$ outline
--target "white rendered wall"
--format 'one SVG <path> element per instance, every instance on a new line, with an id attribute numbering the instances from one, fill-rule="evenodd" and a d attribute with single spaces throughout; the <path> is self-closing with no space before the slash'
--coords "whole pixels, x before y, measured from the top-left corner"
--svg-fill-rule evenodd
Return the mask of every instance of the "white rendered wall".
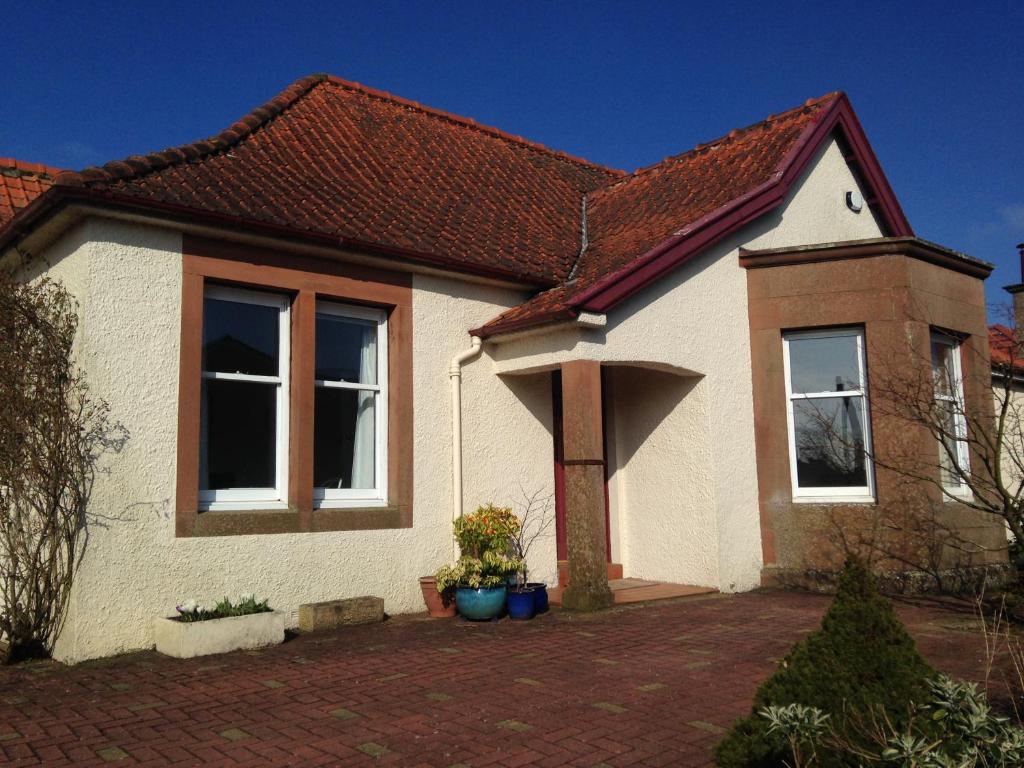
<path id="1" fill-rule="evenodd" d="M 519 293 L 442 279 L 416 277 L 413 288 L 415 461 L 413 529 L 187 538 L 174 536 L 174 504 L 181 279 L 181 236 L 168 230 L 94 219 L 56 242 L 44 255 L 52 265 L 46 273 L 65 281 L 82 305 L 79 351 L 94 392 L 109 401 L 113 414 L 132 432 L 128 447 L 109 462 L 110 473 L 99 478 L 94 491 L 88 549 L 78 576 L 67 623 L 55 651 L 60 660 L 74 661 L 152 646 L 152 616 L 171 613 L 176 603 L 190 596 L 204 601 L 251 591 L 268 598 L 276 609 L 295 611 L 299 603 L 370 594 L 383 596 L 388 613 L 423 610 L 417 577 L 431 573 L 451 557 L 450 402 L 447 372 L 450 357 L 469 343 L 467 331 L 522 300 Z M 544 378 L 517 380 L 510 390 L 485 358 L 466 365 L 466 509 L 489 500 L 509 504 L 519 483 L 528 489 L 552 488 L 549 392 Z M 555 573 L 553 537 L 534 550 L 535 575 L 550 578 Z"/>
<path id="2" fill-rule="evenodd" d="M 845 193 L 858 187 L 834 141 L 823 146 L 782 207 L 750 225 L 609 312 L 608 325 L 602 330 L 567 329 L 545 335 L 528 336 L 490 347 L 499 372 L 510 373 L 552 368 L 567 360 L 584 359 L 661 368 L 702 379 L 656 425 L 639 431 L 645 434 L 633 457 L 624 463 L 620 450 L 616 472 L 617 533 L 626 575 L 713 586 L 728 592 L 757 587 L 762 563 L 754 439 L 746 271 L 738 265 L 738 248 L 768 248 L 877 237 L 882 234 L 867 208 L 858 214 L 845 207 Z M 669 388 L 641 375 L 635 383 L 636 407 L 673 404 Z M 615 415 L 615 427 L 625 432 L 615 440 L 634 441 L 628 410 Z M 619 387 L 614 398 L 617 405 L 628 395 Z"/>

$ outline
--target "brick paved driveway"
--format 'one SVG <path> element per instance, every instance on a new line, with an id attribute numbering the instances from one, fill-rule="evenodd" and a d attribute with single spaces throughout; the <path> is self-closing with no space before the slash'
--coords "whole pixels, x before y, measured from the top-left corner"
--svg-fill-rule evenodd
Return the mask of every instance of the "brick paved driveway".
<path id="1" fill-rule="evenodd" d="M 68 765 L 351 766 L 710 766 L 709 751 L 731 719 L 746 712 L 755 687 L 796 639 L 816 626 L 828 602 L 819 596 L 773 593 L 693 599 L 626 607 L 595 616 L 552 613 L 528 623 L 475 624 L 404 617 L 375 626 L 300 637 L 272 649 L 181 662 L 147 653 L 66 668 L 50 662 L 0 670 L 0 765 Z M 919 604 L 899 606 L 925 655 L 940 668 L 963 677 L 980 673 L 983 649 L 968 611 Z"/>

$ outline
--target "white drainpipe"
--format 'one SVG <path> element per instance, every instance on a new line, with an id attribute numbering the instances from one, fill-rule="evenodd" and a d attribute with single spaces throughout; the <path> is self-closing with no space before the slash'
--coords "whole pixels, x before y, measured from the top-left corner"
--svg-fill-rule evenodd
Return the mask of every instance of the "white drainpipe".
<path id="1" fill-rule="evenodd" d="M 478 356 L 481 352 L 482 340 L 478 337 L 472 336 L 470 347 L 452 358 L 449 370 L 452 404 L 452 445 L 453 521 L 462 517 L 463 511 L 462 472 L 462 429 L 461 406 L 461 368 L 462 364 Z"/>

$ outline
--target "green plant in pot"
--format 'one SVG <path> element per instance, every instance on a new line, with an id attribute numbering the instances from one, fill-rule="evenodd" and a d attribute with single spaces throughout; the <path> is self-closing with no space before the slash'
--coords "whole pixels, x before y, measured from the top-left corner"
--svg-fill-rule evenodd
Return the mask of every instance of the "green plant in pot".
<path id="1" fill-rule="evenodd" d="M 511 542 L 519 528 L 519 521 L 510 509 L 487 504 L 455 521 L 455 537 L 462 553 L 456 564 L 443 566 L 435 575 L 435 584 L 439 593 L 454 586 L 456 593 L 456 605 L 460 614 L 469 619 L 486 620 L 499 616 L 504 609 L 508 578 L 521 570 L 522 560 L 514 555 Z"/>

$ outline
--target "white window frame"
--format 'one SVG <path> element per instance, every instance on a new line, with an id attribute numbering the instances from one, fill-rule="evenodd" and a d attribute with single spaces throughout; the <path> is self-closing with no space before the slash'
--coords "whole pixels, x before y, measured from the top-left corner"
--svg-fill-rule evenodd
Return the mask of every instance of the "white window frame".
<path id="1" fill-rule="evenodd" d="M 201 511 L 220 511 L 257 509 L 287 509 L 288 449 L 290 374 L 290 299 L 288 295 L 221 286 L 207 285 L 204 291 L 204 298 L 272 307 L 279 310 L 279 327 L 278 376 L 262 376 L 201 370 L 203 380 L 222 380 L 277 384 L 276 447 L 276 474 L 275 487 L 271 489 L 251 488 L 236 488 L 199 491 L 199 506 Z M 206 430 L 201 427 L 201 456 L 200 479 L 204 473 Z M 205 411 L 200 418 L 205 425 Z"/>
<path id="2" fill-rule="evenodd" d="M 376 345 L 377 357 L 377 385 L 317 379 L 314 386 L 376 392 L 375 413 L 375 487 L 371 489 L 346 489 L 314 487 L 313 492 L 314 508 L 342 508 L 386 506 L 388 483 L 387 471 L 388 455 L 388 370 L 387 315 L 386 310 L 342 303 L 325 299 L 317 301 L 315 313 L 375 322 L 377 333 Z M 314 337 L 312 355 L 316 355 L 316 341 Z"/>
<path id="3" fill-rule="evenodd" d="M 872 503 L 876 500 L 874 488 L 874 471 L 872 459 L 870 415 L 864 346 L 864 331 L 860 328 L 834 328 L 822 330 L 783 332 L 784 369 L 787 403 L 787 415 L 792 496 L 794 503 Z M 865 454 L 866 486 L 804 488 L 799 486 L 795 437 L 794 401 L 845 398 L 861 397 Z M 852 337 L 856 339 L 859 378 L 858 389 L 839 392 L 793 393 L 790 356 L 790 341 L 798 339 Z"/>
<path id="4" fill-rule="evenodd" d="M 930 332 L 929 359 L 931 356 L 931 344 L 937 343 L 949 348 L 951 353 L 949 358 L 952 362 L 952 394 L 948 395 L 940 393 L 937 381 L 933 385 L 933 394 L 936 401 L 950 402 L 954 404 L 954 428 L 956 435 L 957 463 L 965 472 L 970 472 L 970 461 L 967 441 L 967 429 L 964 408 L 964 399 L 962 365 L 962 341 L 946 332 L 933 328 Z M 967 499 L 973 497 L 970 488 L 958 475 L 954 484 L 948 485 L 943 481 L 942 486 L 945 493 L 955 497 Z M 940 438 L 938 449 L 941 461 L 945 456 L 945 450 Z M 933 378 L 935 374 L 933 362 L 930 358 L 932 365 Z"/>

